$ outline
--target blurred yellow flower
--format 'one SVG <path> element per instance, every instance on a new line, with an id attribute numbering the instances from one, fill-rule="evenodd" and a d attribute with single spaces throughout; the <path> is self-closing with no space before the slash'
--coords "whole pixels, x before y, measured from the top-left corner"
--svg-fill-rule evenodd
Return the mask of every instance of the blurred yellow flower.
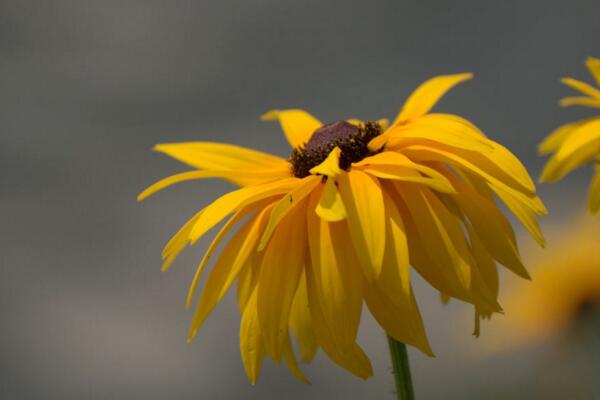
<path id="1" fill-rule="evenodd" d="M 554 240 L 555 244 L 542 252 L 537 252 L 531 261 L 532 281 L 526 285 L 516 282 L 508 286 L 504 297 L 506 315 L 497 319 L 494 324 L 494 334 L 484 341 L 494 351 L 525 344 L 542 342 L 547 339 L 567 332 L 588 309 L 600 306 L 600 257 L 598 233 L 600 232 L 600 221 L 587 218 L 567 226 L 559 225 L 550 230 L 550 241 Z"/>
<path id="2" fill-rule="evenodd" d="M 497 300 L 498 286 L 496 260 L 521 277 L 529 278 L 520 257 L 512 227 L 496 203 L 494 194 L 511 210 L 541 245 L 544 240 L 535 216 L 547 213 L 525 168 L 509 150 L 485 137 L 471 122 L 454 115 L 429 113 L 430 109 L 453 86 L 472 77 L 470 73 L 435 77 L 422 85 L 411 95 L 394 121 L 364 122 L 353 119 L 324 124 L 303 110 L 275 110 L 264 114 L 263 120 L 278 120 L 293 150 L 288 160 L 260 152 L 226 144 L 195 142 L 157 145 L 155 149 L 197 169 L 160 180 L 140 194 L 139 200 L 177 182 L 205 178 L 222 178 L 242 187 L 224 195 L 194 215 L 169 242 L 163 252 L 165 271 L 184 247 L 191 244 L 230 215 L 210 245 L 195 274 L 186 303 L 192 304 L 200 276 L 217 247 L 235 225 L 241 226 L 224 247 L 209 274 L 190 329 L 190 340 L 235 280 L 241 314 L 240 343 L 243 362 L 250 381 L 255 383 L 266 355 L 276 362 L 284 360 L 296 378 L 306 381 L 297 365 L 290 336 L 296 337 L 302 361 L 309 362 L 319 347 L 337 364 L 363 379 L 372 375 L 371 362 L 356 342 L 363 302 L 388 335 L 432 355 L 431 350 L 410 283 L 410 265 L 441 294 L 474 304 L 478 318 L 501 310 Z"/>
<path id="3" fill-rule="evenodd" d="M 540 154 L 554 153 L 547 163 L 540 178 L 541 182 L 553 182 L 557 181 L 573 170 L 585 164 L 594 163 L 595 171 L 589 190 L 588 210 L 593 214 L 597 213 L 600 209 L 600 116 L 590 118 L 561 126 L 549 135 L 539 146 Z M 570 78 L 564 78 L 560 80 L 566 85 L 580 92 L 583 96 L 563 98 L 559 103 L 563 106 L 579 105 L 596 108 L 600 108 L 600 89 L 583 82 Z M 586 61 L 586 65 L 598 85 L 600 85 L 600 59 L 589 57 Z"/>

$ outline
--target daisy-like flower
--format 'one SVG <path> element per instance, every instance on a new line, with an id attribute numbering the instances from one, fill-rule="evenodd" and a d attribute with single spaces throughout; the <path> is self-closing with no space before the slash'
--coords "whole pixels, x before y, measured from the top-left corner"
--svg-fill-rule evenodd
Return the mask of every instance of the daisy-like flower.
<path id="1" fill-rule="evenodd" d="M 302 361 L 309 362 L 320 347 L 335 363 L 363 379 L 373 374 L 370 361 L 356 341 L 364 303 L 388 335 L 431 356 L 432 352 L 411 287 L 411 266 L 444 297 L 462 300 L 475 306 L 477 320 L 502 310 L 497 300 L 498 284 L 496 261 L 523 278 L 529 277 L 521 260 L 512 227 L 496 202 L 497 197 L 511 210 L 540 244 L 544 241 L 535 217 L 546 212 L 527 171 L 512 153 L 487 137 L 468 121 L 456 115 L 428 113 L 437 101 L 456 84 L 471 78 L 471 73 L 436 77 L 423 84 L 411 95 L 393 122 L 364 122 L 354 119 L 324 124 L 302 110 L 274 110 L 263 115 L 264 120 L 278 120 L 292 148 L 289 159 L 231 145 L 203 142 L 160 144 L 154 148 L 196 169 L 163 179 L 140 194 L 139 201 L 174 183 L 201 178 L 222 178 L 241 187 L 226 194 L 194 215 L 169 242 L 163 252 L 165 271 L 181 251 L 226 219 L 201 261 L 188 293 L 187 306 L 192 304 L 201 275 L 219 244 L 234 227 L 239 226 L 210 270 L 194 316 L 189 335 L 190 340 L 233 283 L 237 283 L 237 296 L 241 315 L 240 344 L 243 363 L 251 383 L 256 381 L 265 356 L 277 362 L 284 360 L 294 375 L 303 380 L 292 346 L 292 337 L 296 340 Z"/>
<path id="2" fill-rule="evenodd" d="M 561 126 L 549 135 L 539 146 L 540 155 L 554 153 L 547 163 L 540 178 L 541 182 L 554 182 L 559 180 L 574 169 L 589 163 L 594 163 L 595 173 L 589 189 L 589 196 L 588 209 L 593 215 L 600 210 L 600 115 L 590 118 Z M 595 108 L 600 108 L 600 89 L 583 82 L 570 78 L 562 78 L 562 83 L 580 92 L 582 96 L 564 98 L 559 102 L 563 106 L 580 105 Z M 600 85 L 600 59 L 589 57 L 586 61 L 586 65 L 598 85 Z"/>

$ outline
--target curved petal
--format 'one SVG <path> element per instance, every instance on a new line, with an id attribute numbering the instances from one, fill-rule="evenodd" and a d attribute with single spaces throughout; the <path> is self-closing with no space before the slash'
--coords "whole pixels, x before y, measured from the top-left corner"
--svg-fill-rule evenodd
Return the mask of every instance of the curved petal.
<path id="1" fill-rule="evenodd" d="M 304 266 L 308 248 L 306 230 L 306 200 L 285 217 L 277 227 L 265 250 L 260 269 L 258 289 L 258 313 L 267 353 L 277 362 L 281 359 L 284 347 L 284 343 L 287 333 L 291 305 L 298 287 Z"/>
<path id="2" fill-rule="evenodd" d="M 560 105 L 565 107 L 578 105 L 579 106 L 584 106 L 589 107 L 600 108 L 600 99 L 591 97 L 578 96 L 576 97 L 567 97 L 560 100 L 559 103 Z"/>
<path id="3" fill-rule="evenodd" d="M 377 179 L 358 170 L 352 170 L 348 173 L 341 174 L 338 178 L 340 193 L 348 216 L 347 220 L 351 238 L 366 277 L 371 280 L 380 273 L 385 249 L 385 216 L 381 186 Z"/>
<path id="4" fill-rule="evenodd" d="M 599 59 L 592 57 L 588 57 L 586 60 L 586 66 L 592 75 L 595 79 L 598 85 L 600 85 L 600 59 Z"/>
<path id="5" fill-rule="evenodd" d="M 331 222 L 343 221 L 347 216 L 346 210 L 343 203 L 341 196 L 337 188 L 337 185 L 334 178 L 329 178 L 326 182 L 320 196 L 320 200 L 315 210 L 316 214 L 324 220 Z"/>
<path id="6" fill-rule="evenodd" d="M 433 106 L 438 102 L 441 97 L 456 85 L 473 77 L 472 73 L 460 73 L 462 74 L 446 75 L 435 77 L 423 83 L 411 94 L 398 115 L 392 124 L 392 126 L 417 118 L 428 113 Z"/>
<path id="7" fill-rule="evenodd" d="M 306 273 L 303 273 L 297 289 L 290 313 L 290 319 L 289 326 L 297 341 L 300 350 L 301 360 L 308 363 L 313 359 L 318 349 L 318 344 L 315 335 L 310 313 L 307 288 Z"/>
<path id="8" fill-rule="evenodd" d="M 339 162 L 341 154 L 341 150 L 339 147 L 335 147 L 329 154 L 325 160 L 320 164 L 314 167 L 309 171 L 311 174 L 320 175 L 331 177 L 336 177 L 344 171 L 339 167 Z"/>
<path id="9" fill-rule="evenodd" d="M 304 145 L 315 131 L 323 125 L 320 121 L 305 111 L 298 109 L 289 109 L 287 110 L 272 110 L 262 115 L 260 120 L 269 121 L 278 120 L 285 135 L 290 145 L 294 148 Z"/>
<path id="10" fill-rule="evenodd" d="M 240 350 L 243 363 L 246 373 L 250 381 L 253 385 L 257 382 L 264 359 L 266 355 L 260 326 L 257 313 L 257 292 L 255 289 L 251 295 L 247 304 L 243 311 L 240 326 Z"/>
<path id="11" fill-rule="evenodd" d="M 548 154 L 555 151 L 559 149 L 560 147 L 570 135 L 572 132 L 584 124 L 588 122 L 593 119 L 587 119 L 585 120 L 579 121 L 572 123 L 566 124 L 561 126 L 552 132 L 539 144 L 538 149 L 539 154 L 542 155 Z"/>
<path id="12" fill-rule="evenodd" d="M 584 82 L 570 78 L 561 78 L 561 82 L 569 87 L 578 91 L 588 96 L 598 99 L 600 99 L 600 90 Z"/>

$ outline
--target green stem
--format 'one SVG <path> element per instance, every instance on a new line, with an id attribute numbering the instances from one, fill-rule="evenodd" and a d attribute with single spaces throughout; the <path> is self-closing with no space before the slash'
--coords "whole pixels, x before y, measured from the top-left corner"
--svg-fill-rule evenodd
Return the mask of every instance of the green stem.
<path id="1" fill-rule="evenodd" d="M 414 400 L 414 393 L 411 376 L 406 345 L 403 343 L 397 341 L 388 335 L 387 336 L 392 363 L 395 382 L 397 399 L 400 400 Z"/>

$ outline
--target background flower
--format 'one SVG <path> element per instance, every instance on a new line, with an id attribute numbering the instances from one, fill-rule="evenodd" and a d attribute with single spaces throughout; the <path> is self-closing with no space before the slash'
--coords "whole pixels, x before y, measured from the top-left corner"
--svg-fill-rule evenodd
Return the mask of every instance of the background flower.
<path id="1" fill-rule="evenodd" d="M 541 154 L 554 153 L 544 168 L 540 181 L 545 182 L 556 182 L 574 169 L 586 164 L 592 163 L 596 171 L 589 188 L 589 196 L 588 209 L 593 215 L 600 210 L 600 116 L 598 116 L 561 126 L 549 135 L 538 147 Z M 563 78 L 562 83 L 580 92 L 584 96 L 563 98 L 559 103 L 564 106 L 579 105 L 595 108 L 600 108 L 600 90 L 586 83 L 570 78 Z M 586 61 L 586 66 L 598 85 L 600 85 L 600 59 L 589 57 Z"/>

